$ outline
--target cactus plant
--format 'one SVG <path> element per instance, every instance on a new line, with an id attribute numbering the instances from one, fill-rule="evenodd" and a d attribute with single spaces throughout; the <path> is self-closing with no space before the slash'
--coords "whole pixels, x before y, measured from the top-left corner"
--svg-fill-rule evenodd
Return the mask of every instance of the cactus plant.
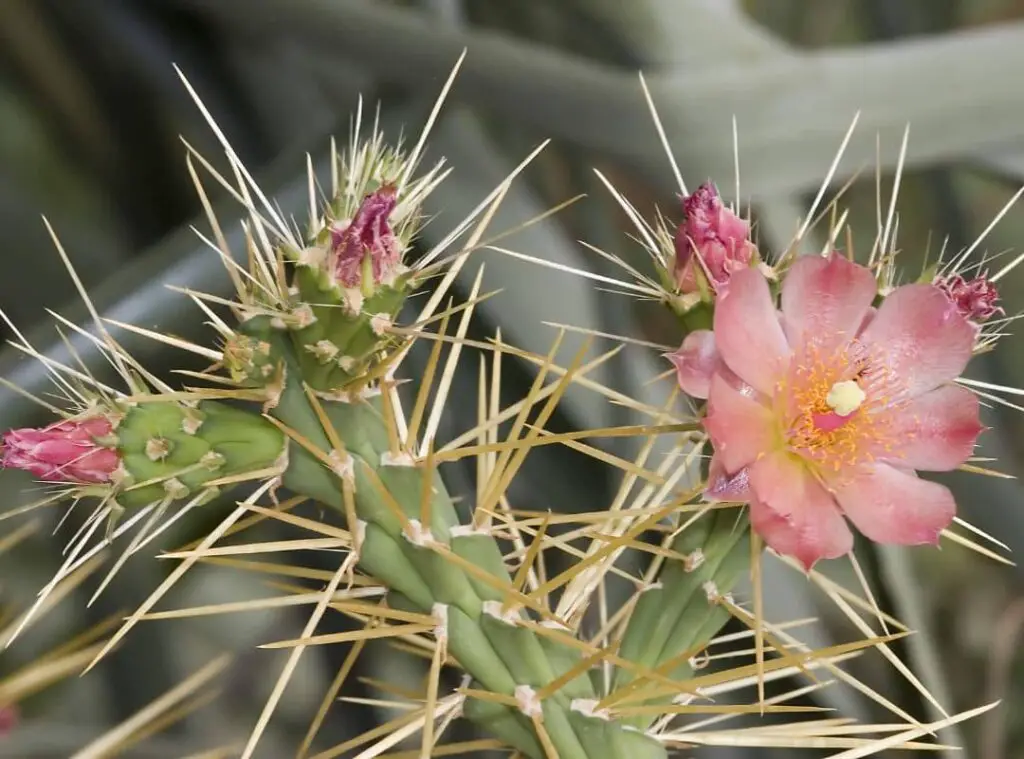
<path id="1" fill-rule="evenodd" d="M 677 715 L 806 711 L 763 694 L 765 679 L 837 664 L 836 660 L 903 635 L 875 635 L 824 651 L 809 651 L 765 618 L 757 597 L 753 614 L 734 598 L 737 582 L 757 572 L 764 545 L 811 573 L 815 562 L 848 554 L 853 540 L 842 514 L 871 539 L 906 544 L 935 543 L 953 519 L 947 490 L 912 473 L 964 465 L 979 433 L 977 398 L 955 382 L 972 353 L 990 346 L 993 334 L 979 323 L 996 315 L 992 283 L 969 284 L 960 261 L 938 279 L 893 288 L 888 249 L 861 265 L 836 253 L 799 260 L 764 261 L 743 221 L 708 184 L 685 198 L 680 226 L 638 224 L 658 270 L 632 286 L 664 302 L 679 318 L 682 346 L 670 355 L 680 390 L 708 406 L 697 414 L 635 404 L 651 423 L 559 435 L 545 426 L 564 393 L 574 384 L 622 400 L 586 375 L 606 357 L 588 360 L 585 349 L 560 366 L 557 341 L 545 357 L 464 338 L 482 280 L 478 277 L 468 303 L 440 310 L 451 279 L 481 242 L 514 173 L 434 249 L 414 263 L 410 251 L 423 223 L 421 203 L 446 173 L 442 164 L 419 174 L 424 137 L 409 151 L 388 146 L 376 127 L 365 137 L 358 114 L 349 148 L 333 158 L 331 187 L 319 198 L 311 175 L 309 221 L 303 232 L 281 216 L 225 143 L 236 186 L 196 155 L 189 156 L 197 188 L 209 210 L 196 162 L 244 203 L 246 255 L 229 250 L 211 211 L 215 243 L 236 288 L 236 301 L 189 293 L 218 333 L 216 349 L 121 324 L 215 362 L 192 387 L 172 388 L 137 365 L 97 317 L 93 338 L 120 371 L 127 390 L 119 392 L 70 367 L 56 367 L 78 407 L 47 429 L 11 431 L 5 438 L 4 463 L 61 485 L 48 500 L 98 498 L 90 526 L 73 545 L 58 581 L 111 540 L 146 519 L 127 551 L 137 552 L 171 520 L 239 482 L 260 483 L 217 528 L 178 557 L 182 562 L 97 654 L 104 657 L 141 619 L 170 614 L 151 611 L 176 581 L 223 537 L 262 519 L 284 520 L 318 534 L 343 554 L 300 637 L 271 645 L 292 652 L 242 755 L 252 756 L 300 655 L 310 646 L 384 638 L 430 661 L 426 688 L 405 717 L 368 733 L 361 756 L 376 756 L 418 729 L 425 757 L 455 714 L 464 714 L 497 742 L 531 759 L 658 759 L 677 747 L 717 739 L 674 726 Z M 531 448 L 567 444 L 622 471 L 620 496 L 604 511 L 569 515 L 517 513 L 505 494 Z M 451 368 L 467 346 L 493 355 L 491 377 L 481 364 L 480 424 L 455 441 L 439 445 L 436 422 L 447 395 Z M 745 624 L 755 642 L 754 663 L 701 675 L 702 657 L 730 618 Z M 500 358 L 512 354 L 539 367 L 530 395 L 504 410 L 497 401 Z M 476 500 L 457 504 L 446 488 L 441 466 L 471 456 L 479 462 Z M 430 361 L 409 406 L 401 399 L 402 361 L 416 340 L 433 342 Z M 429 278 L 444 276 L 412 326 L 394 324 L 408 295 Z M 317 636 L 316 625 L 330 607 L 364 622 L 363 633 Z M 751 679 L 760 685 L 759 703 L 746 707 L 708 703 L 706 696 L 741 688 Z M 595 441 L 631 435 L 645 441 L 636 462 L 616 458 Z M 305 499 L 327 506 L 338 518 L 321 523 L 289 512 Z M 444 695 L 440 672 L 447 665 L 465 672 L 464 685 Z M 617 563 L 627 551 L 652 558 L 641 577 Z M 654 470 L 645 464 L 656 439 L 668 441 L 672 453 Z M 898 743 L 910 747 L 932 728 L 909 721 Z M 690 481 L 703 448 L 714 451 L 695 488 Z M 631 589 L 616 612 L 607 600 L 616 584 Z M 898 516 L 885 488 L 897 488 L 908 505 Z M 576 559 L 552 577 L 555 553 Z M 871 739 L 844 737 L 831 745 L 868 746 Z M 380 604 L 364 601 L 368 588 L 381 596 Z M 92 537 L 105 521 L 107 537 Z"/>

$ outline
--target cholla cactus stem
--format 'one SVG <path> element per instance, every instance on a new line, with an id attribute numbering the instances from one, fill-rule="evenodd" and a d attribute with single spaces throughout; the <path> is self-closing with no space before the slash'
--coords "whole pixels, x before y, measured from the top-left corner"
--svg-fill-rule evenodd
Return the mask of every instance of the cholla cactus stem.
<path id="1" fill-rule="evenodd" d="M 272 413 L 307 452 L 294 452 L 282 482 L 290 488 L 315 497 L 350 517 L 353 508 L 360 527 L 350 524 L 350 532 L 360 531 L 359 566 L 388 585 L 394 604 L 428 614 L 442 605 L 445 609 L 445 647 L 489 692 L 512 695 L 518 687 L 539 688 L 570 672 L 582 657 L 552 640 L 544 644 L 533 626 L 507 603 L 519 602 L 549 614 L 528 596 L 515 591 L 492 536 L 480 531 L 465 533 L 429 459 L 417 461 L 395 447 L 387 393 L 340 402 L 320 398 L 287 378 Z M 563 756 L 586 758 L 621 755 L 608 748 L 609 735 L 622 733 L 618 723 L 598 720 L 569 708 L 573 698 L 597 698 L 582 674 L 568 678 L 562 688 L 541 700 L 545 735 Z M 269 324 L 269 331 L 255 318 L 244 325 L 251 338 L 269 343 L 284 365 L 283 377 L 299 377 L 291 348 Z M 540 759 L 532 741 L 523 742 L 522 729 L 533 726 L 530 720 L 514 731 L 506 718 L 497 721 L 519 736 L 517 747 Z M 329 462 L 336 468 L 340 459 L 353 503 L 347 507 Z M 645 745 L 642 734 L 634 738 L 616 737 L 611 746 L 625 739 L 635 752 Z M 467 704 L 467 714 L 494 722 L 494 707 L 485 708 L 483 717 Z M 601 738 L 591 737 L 590 720 L 602 723 Z M 661 748 L 650 742 L 643 751 L 658 757 Z"/>

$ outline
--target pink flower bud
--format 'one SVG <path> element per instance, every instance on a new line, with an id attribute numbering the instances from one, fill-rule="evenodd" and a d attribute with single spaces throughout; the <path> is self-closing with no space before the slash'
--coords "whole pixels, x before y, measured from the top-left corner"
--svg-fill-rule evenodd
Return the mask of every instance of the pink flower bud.
<path id="1" fill-rule="evenodd" d="M 967 280 L 958 274 L 936 280 L 935 285 L 946 294 L 955 305 L 960 314 L 965 318 L 973 322 L 980 323 L 997 314 L 1005 313 L 1003 309 L 995 304 L 999 297 L 995 286 L 983 275 Z"/>
<path id="2" fill-rule="evenodd" d="M 396 192 L 394 185 L 385 185 L 366 196 L 351 221 L 332 229 L 331 250 L 334 276 L 339 283 L 346 287 L 368 287 L 370 283 L 363 283 L 364 262 L 368 255 L 374 286 L 386 282 L 393 276 L 401 260 L 400 244 L 387 219 L 397 205 Z"/>
<path id="3" fill-rule="evenodd" d="M 0 466 L 27 470 L 42 480 L 72 483 L 105 483 L 110 481 L 112 473 L 120 466 L 120 457 L 115 450 L 101 446 L 96 440 L 110 435 L 113 431 L 110 422 L 101 416 L 88 419 L 60 422 L 41 429 L 29 428 L 10 430 L 3 435 Z"/>
<path id="4" fill-rule="evenodd" d="M 674 273 L 679 290 L 685 294 L 698 291 L 697 274 L 698 267 L 716 293 L 722 290 L 735 271 L 749 267 L 757 248 L 749 239 L 749 223 L 739 217 L 724 205 L 714 185 L 709 182 L 702 185 L 692 194 L 683 199 L 684 220 L 678 228 L 675 240 L 676 255 Z"/>

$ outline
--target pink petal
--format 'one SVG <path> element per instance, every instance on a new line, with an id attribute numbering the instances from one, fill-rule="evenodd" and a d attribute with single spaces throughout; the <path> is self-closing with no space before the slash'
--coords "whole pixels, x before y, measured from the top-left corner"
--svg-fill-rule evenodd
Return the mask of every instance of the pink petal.
<path id="1" fill-rule="evenodd" d="M 708 398 L 711 376 L 721 362 L 715 344 L 714 335 L 711 330 L 697 330 L 687 335 L 678 350 L 664 355 L 675 367 L 680 388 L 688 395 L 694 398 L 703 399 Z"/>
<path id="2" fill-rule="evenodd" d="M 936 544 L 940 533 L 955 517 L 956 507 L 952 493 L 945 486 L 918 478 L 914 473 L 901 470 L 884 463 L 877 463 L 837 490 L 836 497 L 845 514 L 865 537 L 880 543 L 906 545 Z"/>
<path id="3" fill-rule="evenodd" d="M 753 398 L 733 388 L 722 375 L 717 373 L 712 377 L 708 405 L 708 409 L 704 424 L 714 446 L 716 453 L 726 471 L 736 472 L 754 462 L 758 457 L 774 447 L 778 439 L 777 427 L 773 413 L 770 409 Z"/>
<path id="4" fill-rule="evenodd" d="M 61 471 L 67 470 L 74 479 L 90 482 L 106 482 L 110 480 L 111 474 L 120 466 L 120 457 L 116 451 L 109 449 L 96 449 L 73 462 Z"/>
<path id="5" fill-rule="evenodd" d="M 976 331 L 958 312 L 956 307 L 939 289 L 927 284 L 910 284 L 896 289 L 883 301 L 874 318 L 861 335 L 862 341 L 870 346 L 874 354 L 884 360 L 888 369 L 913 397 L 933 389 L 958 377 L 971 357 Z"/>
<path id="6" fill-rule="evenodd" d="M 73 430 L 72 434 L 75 438 L 83 441 L 92 442 L 93 438 L 102 437 L 112 434 L 112 425 L 106 418 L 102 417 L 85 418 L 71 425 Z"/>
<path id="7" fill-rule="evenodd" d="M 808 571 L 820 559 L 836 558 L 851 552 L 853 545 L 853 536 L 830 494 L 796 458 L 784 452 L 775 452 L 761 459 L 750 468 L 750 483 L 754 498 L 751 502 L 751 523 L 753 528 L 772 549 L 781 554 L 795 557 Z"/>
<path id="8" fill-rule="evenodd" d="M 737 250 L 745 243 L 750 232 L 750 226 L 748 222 L 735 214 L 723 204 L 719 211 L 717 221 L 718 226 L 717 231 L 718 236 Z"/>
<path id="9" fill-rule="evenodd" d="M 770 395 L 790 353 L 790 349 L 780 325 L 767 283 L 763 275 L 757 269 L 745 268 L 733 274 L 726 292 L 718 297 L 714 317 L 714 333 L 719 352 L 727 366 L 745 382 L 763 394 Z"/>
<path id="10" fill-rule="evenodd" d="M 711 502 L 725 502 L 748 503 L 752 497 L 749 488 L 749 469 L 745 468 L 733 474 L 727 472 L 721 462 L 720 456 L 714 455 L 710 462 L 706 488 L 704 494 L 705 500 Z"/>
<path id="11" fill-rule="evenodd" d="M 797 260 L 786 274 L 782 288 L 781 303 L 787 336 L 791 345 L 799 345 L 804 337 L 835 337 L 837 341 L 847 342 L 854 337 L 860 324 L 864 321 L 877 291 L 877 282 L 871 270 L 854 263 L 835 252 L 826 257 L 806 256 Z"/>
<path id="12" fill-rule="evenodd" d="M 890 459 L 893 463 L 910 469 L 932 471 L 948 471 L 958 467 L 971 456 L 978 436 L 984 429 L 979 417 L 980 404 L 976 395 L 960 385 L 947 384 L 918 397 L 893 415 L 894 432 L 900 442 Z"/>
<path id="13" fill-rule="evenodd" d="M 3 456 L 3 468 L 9 468 L 22 469 L 42 479 L 50 479 L 55 471 L 55 467 L 32 457 L 26 455 L 19 451 L 5 448 Z"/>

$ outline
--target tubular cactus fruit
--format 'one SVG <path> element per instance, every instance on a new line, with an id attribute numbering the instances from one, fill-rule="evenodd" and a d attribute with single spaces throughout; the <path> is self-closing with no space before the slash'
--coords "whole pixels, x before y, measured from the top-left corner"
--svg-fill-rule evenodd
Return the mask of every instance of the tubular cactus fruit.
<path id="1" fill-rule="evenodd" d="M 268 421 L 247 411 L 216 402 L 208 402 L 192 407 L 157 400 L 130 407 L 115 429 L 113 443 L 121 458 L 124 475 L 120 480 L 115 498 L 124 508 L 143 505 L 170 495 L 176 500 L 192 497 L 201 492 L 213 496 L 218 489 L 217 481 L 262 471 L 268 476 L 283 470 L 287 462 L 287 449 L 285 436 Z"/>
<path id="2" fill-rule="evenodd" d="M 345 489 L 352 493 L 357 523 L 350 526 L 361 568 L 391 589 L 390 601 L 397 607 L 435 616 L 446 649 L 475 681 L 474 688 L 515 700 L 516 705 L 470 699 L 464 712 L 532 759 L 546 759 L 533 722 L 537 717 L 559 757 L 624 759 L 636 757 L 659 759 L 665 755 L 662 745 L 619 722 L 588 714 L 585 705 L 599 698 L 587 676 L 576 677 L 552 694 L 543 690 L 582 660 L 581 652 L 533 631 L 537 622 L 514 600 L 517 594 L 493 536 L 462 523 L 439 475 L 404 451 L 392 450 L 382 398 L 376 391 L 342 401 L 322 401 L 322 409 L 332 427 L 329 435 L 301 383 L 300 363 L 291 344 L 269 319 L 255 318 L 241 327 L 248 340 L 269 346 L 279 365 L 270 375 L 285 378 L 282 385 L 267 384 L 269 412 L 305 441 L 306 449 L 293 451 L 282 481 L 288 488 L 315 498 L 345 514 Z M 262 371 L 236 366 L 235 373 L 248 376 L 251 387 Z M 333 435 L 341 448 L 330 443 Z"/>
<path id="3" fill-rule="evenodd" d="M 69 420 L 38 430 L 13 430 L 4 436 L 3 467 L 24 469 L 43 479 L 66 484 L 73 494 L 97 496 L 114 504 L 114 517 L 120 510 L 198 497 L 204 502 L 219 493 L 219 481 L 255 473 L 270 477 L 284 470 L 288 459 L 285 435 L 265 419 L 223 403 L 211 401 L 191 406 L 172 402 L 155 395 L 147 400 L 104 402 Z"/>

